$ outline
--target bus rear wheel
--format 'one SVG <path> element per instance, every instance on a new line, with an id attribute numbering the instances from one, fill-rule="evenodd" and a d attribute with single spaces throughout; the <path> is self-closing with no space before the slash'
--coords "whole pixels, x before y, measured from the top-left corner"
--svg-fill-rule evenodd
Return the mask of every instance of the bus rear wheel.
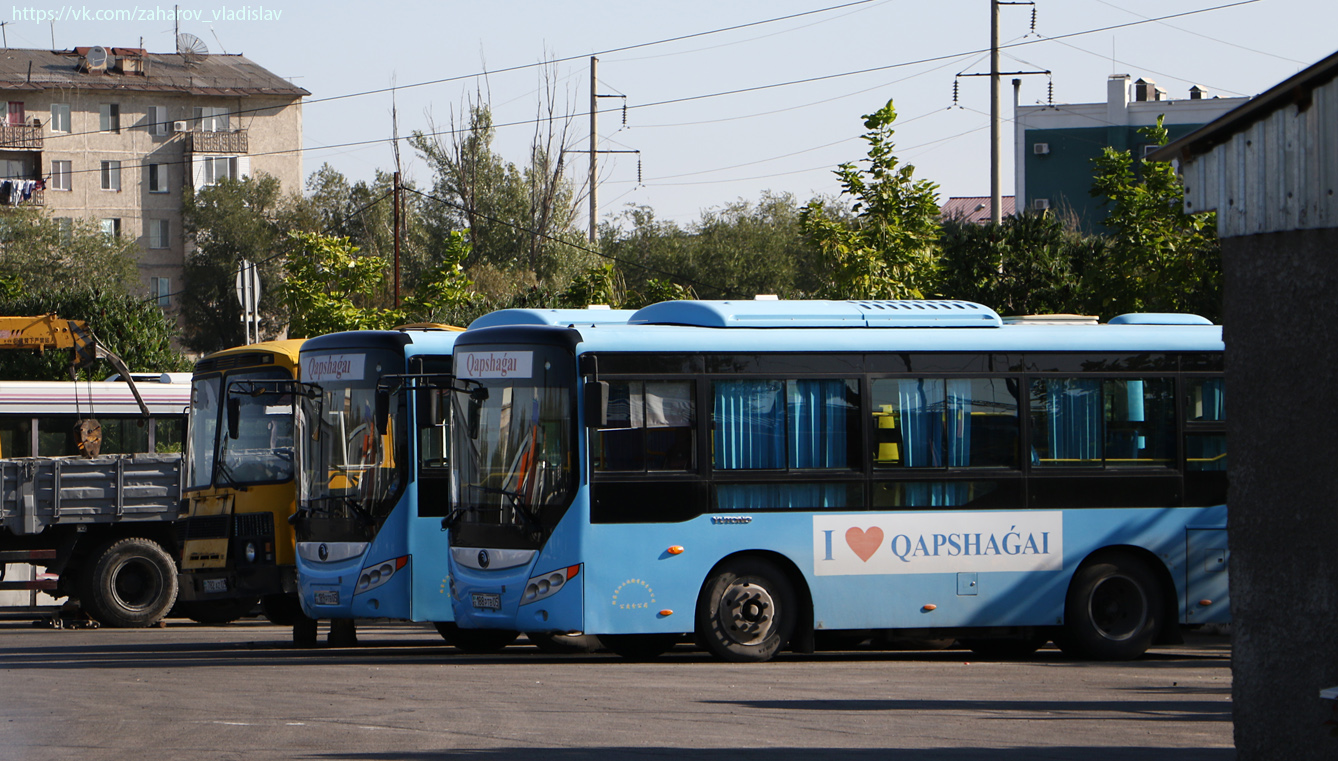
<path id="1" fill-rule="evenodd" d="M 1112 553 L 1094 558 L 1079 569 L 1070 584 L 1065 605 L 1065 625 L 1055 642 L 1067 655 L 1097 660 L 1131 660 L 1145 653 L 1161 630 L 1163 601 L 1161 588 L 1155 576 L 1145 563 L 1129 555 Z"/>
<path id="2" fill-rule="evenodd" d="M 757 558 L 741 558 L 722 565 L 705 583 L 698 601 L 696 622 L 698 638 L 712 654 L 723 660 L 734 662 L 758 662 L 770 660 L 788 642 L 796 624 L 797 600 L 790 581 L 774 564 Z"/>
<path id="3" fill-rule="evenodd" d="M 82 577 L 81 603 L 87 612 L 100 623 L 114 627 L 130 628 L 151 626 L 164 617 L 174 604 L 178 591 L 176 565 L 158 543 L 143 537 L 130 537 L 104 544 L 92 554 L 92 563 L 84 569 Z"/>

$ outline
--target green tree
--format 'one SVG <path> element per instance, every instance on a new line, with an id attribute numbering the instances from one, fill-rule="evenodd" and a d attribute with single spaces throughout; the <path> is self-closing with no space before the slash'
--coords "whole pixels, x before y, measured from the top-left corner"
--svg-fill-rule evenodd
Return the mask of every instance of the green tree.
<path id="1" fill-rule="evenodd" d="M 1137 174 L 1131 152 L 1107 148 L 1093 161 L 1095 172 L 1092 195 L 1105 198 L 1108 214 L 1105 225 L 1109 231 L 1110 245 L 1084 276 L 1089 309 L 1107 317 L 1126 312 L 1184 311 L 1196 313 L 1215 320 L 1221 315 L 1221 272 L 1220 247 L 1215 234 L 1215 214 L 1191 215 L 1183 212 L 1184 187 L 1171 164 L 1140 159 Z M 1153 144 L 1166 144 L 1169 136 L 1159 115 L 1156 125 L 1138 131 Z"/>
<path id="2" fill-rule="evenodd" d="M 465 275 L 461 262 L 469 252 L 463 236 L 458 234 L 452 239 L 454 244 L 416 291 L 405 297 L 403 308 L 387 308 L 376 303 L 376 295 L 384 284 L 388 272 L 386 259 L 373 255 L 362 255 L 349 239 L 293 231 L 288 237 L 290 247 L 282 296 L 291 317 L 290 333 L 296 336 L 312 336 L 344 330 L 385 329 L 412 322 L 441 321 L 440 316 L 466 311 L 473 300 L 472 285 Z"/>
<path id="3" fill-rule="evenodd" d="M 17 207 L 0 214 L 0 276 L 11 276 L 30 288 L 45 289 L 78 288 L 120 293 L 138 292 L 141 288 L 136 265 L 137 244 L 132 238 L 118 238 L 105 235 L 95 221 L 80 219 L 59 221 L 46 215 L 42 209 L 33 207 Z"/>
<path id="4" fill-rule="evenodd" d="M 944 220 L 941 224 L 937 293 L 944 298 L 961 299 L 985 304 L 1006 315 L 1053 313 L 1075 313 L 1083 310 L 1077 266 L 1102 254 L 1105 246 L 1103 238 L 1084 236 L 1068 228 L 1051 213 L 1024 213 L 1004 218 L 1000 225 L 974 223 L 958 219 Z"/>
<path id="5" fill-rule="evenodd" d="M 410 142 L 432 169 L 434 177 L 432 195 L 438 202 L 426 205 L 427 228 L 440 247 L 453 232 L 468 231 L 472 254 L 465 264 L 471 270 L 482 265 L 514 275 L 517 282 L 536 281 L 563 286 L 571 278 L 596 264 L 596 257 L 582 245 L 582 234 L 572 227 L 577 197 L 566 175 L 560 141 L 552 134 L 536 134 L 527 164 L 522 168 L 498 155 L 492 148 L 495 133 L 490 108 L 484 103 L 469 104 L 467 122 L 458 127 L 452 119 L 449 139 L 443 139 L 436 129 L 412 134 Z"/>
<path id="6" fill-rule="evenodd" d="M 0 313 L 16 316 L 55 314 L 63 319 L 83 320 L 103 345 L 123 359 L 131 370 L 137 372 L 162 372 L 189 371 L 192 363 L 172 346 L 178 332 L 175 321 L 167 317 L 153 300 L 113 291 L 56 286 L 25 290 L 20 294 L 9 294 L 0 301 Z M 15 351 L 0 352 L 0 378 L 12 380 L 70 380 L 71 353 L 66 351 Z M 115 372 L 108 363 L 101 363 L 80 375 L 82 379 L 99 380 Z"/>
<path id="7" fill-rule="evenodd" d="M 246 260 L 258 265 L 262 296 L 260 303 L 262 335 L 277 336 L 287 322 L 282 300 L 273 296 L 281 285 L 283 269 L 281 258 L 288 232 L 311 224 L 310 214 L 298 198 L 283 195 L 278 179 L 263 173 L 237 180 L 225 179 L 196 193 L 187 187 L 183 201 L 183 221 L 187 239 L 194 247 L 185 259 L 185 284 L 180 302 L 185 324 L 184 345 L 197 352 L 209 352 L 242 344 L 246 339 L 236 292 L 236 277 L 241 261 Z"/>
<path id="8" fill-rule="evenodd" d="M 842 184 L 842 196 L 854 199 L 849 209 L 853 219 L 843 219 L 831 213 L 821 201 L 813 201 L 800 213 L 801 230 L 820 250 L 826 275 L 819 295 L 838 299 L 860 298 L 883 299 L 920 298 L 932 288 L 938 229 L 937 185 L 926 180 L 915 180 L 913 165 L 901 165 L 894 153 L 892 125 L 897 117 L 891 100 L 880 110 L 864 117 L 865 139 L 869 146 L 868 167 L 862 170 L 847 161 L 835 171 Z"/>
<path id="9" fill-rule="evenodd" d="M 799 228 L 800 209 L 792 195 L 764 192 L 758 202 L 739 201 L 703 211 L 700 220 L 683 227 L 674 223 L 658 221 L 649 207 L 630 207 L 601 228 L 602 250 L 617 263 L 631 293 L 655 293 L 670 283 L 677 287 L 676 293 L 694 291 L 704 298 L 750 297 L 762 293 L 794 298 L 811 292 L 819 286 L 813 266 L 818 250 L 804 239 Z"/>

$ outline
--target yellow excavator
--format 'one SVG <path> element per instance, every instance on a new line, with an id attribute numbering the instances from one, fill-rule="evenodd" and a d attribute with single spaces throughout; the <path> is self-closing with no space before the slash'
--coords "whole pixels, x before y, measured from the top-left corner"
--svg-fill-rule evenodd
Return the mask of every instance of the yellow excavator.
<path id="1" fill-rule="evenodd" d="M 31 317 L 0 316 L 0 349 L 16 349 L 44 351 L 48 349 L 73 349 L 72 369 L 86 369 L 100 359 L 105 359 L 128 384 L 144 416 L 148 417 L 150 412 L 133 380 L 131 373 L 121 358 L 102 345 L 83 321 L 62 319 L 53 314 Z M 81 420 L 75 433 L 82 453 L 90 457 L 99 455 L 101 441 L 101 428 L 96 420 Z"/>

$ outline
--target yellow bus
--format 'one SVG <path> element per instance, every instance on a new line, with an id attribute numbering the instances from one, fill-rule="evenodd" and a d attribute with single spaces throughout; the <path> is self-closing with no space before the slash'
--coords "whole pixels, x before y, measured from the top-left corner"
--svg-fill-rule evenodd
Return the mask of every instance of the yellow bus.
<path id="1" fill-rule="evenodd" d="M 297 595 L 294 535 L 289 519 L 295 509 L 298 465 L 295 453 L 293 381 L 298 377 L 301 339 L 287 339 L 232 348 L 205 356 L 194 366 L 184 484 L 186 515 L 179 523 L 180 570 L 177 612 L 201 623 L 225 623 L 247 615 L 259 604 L 266 617 L 280 625 L 294 624 L 302 617 Z"/>

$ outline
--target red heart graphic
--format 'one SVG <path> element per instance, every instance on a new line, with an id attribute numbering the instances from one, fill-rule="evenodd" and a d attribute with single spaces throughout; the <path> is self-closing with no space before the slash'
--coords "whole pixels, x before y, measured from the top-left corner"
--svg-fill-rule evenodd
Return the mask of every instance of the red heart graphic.
<path id="1" fill-rule="evenodd" d="M 846 542 L 860 559 L 866 562 L 875 553 L 882 543 L 884 536 L 882 529 L 877 527 L 872 527 L 866 531 L 856 527 L 852 527 L 845 533 Z"/>

